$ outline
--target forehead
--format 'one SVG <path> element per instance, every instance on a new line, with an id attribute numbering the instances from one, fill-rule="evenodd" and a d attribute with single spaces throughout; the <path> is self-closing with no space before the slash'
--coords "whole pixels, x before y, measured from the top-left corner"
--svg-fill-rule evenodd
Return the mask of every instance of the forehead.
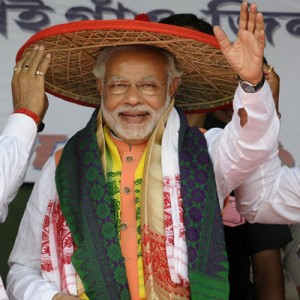
<path id="1" fill-rule="evenodd" d="M 116 77 L 122 77 L 126 79 L 141 79 L 145 77 L 153 77 L 159 79 L 165 79 L 167 75 L 167 67 L 168 61 L 165 55 L 160 52 L 156 50 L 145 48 L 133 48 L 120 51 L 115 53 L 110 56 L 106 63 L 105 70 L 105 78 Z"/>

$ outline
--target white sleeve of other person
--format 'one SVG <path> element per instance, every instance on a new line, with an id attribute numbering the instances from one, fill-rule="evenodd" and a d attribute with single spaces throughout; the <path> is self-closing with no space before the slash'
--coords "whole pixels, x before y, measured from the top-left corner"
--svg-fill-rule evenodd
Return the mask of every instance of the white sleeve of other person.
<path id="1" fill-rule="evenodd" d="M 234 108 L 234 113 L 232 119 L 223 130 L 218 128 L 214 128 L 209 130 L 205 133 L 211 158 L 213 162 L 218 194 L 221 208 L 223 207 L 223 202 L 226 196 L 242 184 L 247 178 L 251 177 L 254 173 L 258 176 L 257 171 L 265 161 L 277 155 L 278 147 L 279 123 L 269 85 L 266 82 L 263 87 L 256 93 L 245 93 L 239 85 L 236 91 L 233 104 Z M 247 113 L 247 123 L 241 128 L 238 110 L 244 106 Z M 261 184 L 259 189 L 247 190 L 249 198 L 265 193 Z M 249 206 L 250 211 L 255 207 Z M 271 167 L 267 164 L 266 168 Z"/>
<path id="2" fill-rule="evenodd" d="M 266 90 L 266 83 L 262 90 L 252 96 L 256 98 L 260 92 L 265 101 L 261 102 L 253 101 L 249 110 L 251 94 L 246 96 L 247 101 L 243 101 L 248 113 L 248 122 L 243 128 L 239 128 L 239 118 L 236 112 L 239 105 L 239 99 L 243 99 L 242 91 L 239 96 L 235 101 L 235 110 L 233 121 L 224 130 L 220 138 L 220 129 L 212 129 L 207 132 L 208 142 L 210 153 L 213 161 L 221 208 L 223 205 L 223 200 L 225 195 L 234 190 L 238 210 L 250 223 L 260 223 L 279 224 L 300 223 L 300 168 L 296 167 L 292 168 L 285 166 L 281 166 L 281 162 L 278 156 L 278 137 L 279 121 L 274 111 L 274 105 L 270 93 Z M 233 143 L 226 143 L 225 139 Z"/>
<path id="3" fill-rule="evenodd" d="M 23 114 L 16 113 L 9 116 L 0 136 L 0 222 L 4 222 L 8 212 L 8 205 L 14 198 L 19 188 L 23 182 L 33 149 L 37 134 L 37 127 L 34 121 L 29 117 Z"/>
<path id="4" fill-rule="evenodd" d="M 235 195 L 239 202 L 238 203 L 237 207 L 240 213 L 246 217 L 250 222 L 271 223 L 277 224 L 284 223 L 300 223 L 300 168 L 296 167 L 292 168 L 285 166 L 281 166 L 281 162 L 277 155 L 275 155 L 264 162 L 253 176 L 249 177 L 245 183 L 235 191 Z M 262 193 L 256 193 L 252 191 L 262 190 Z"/>

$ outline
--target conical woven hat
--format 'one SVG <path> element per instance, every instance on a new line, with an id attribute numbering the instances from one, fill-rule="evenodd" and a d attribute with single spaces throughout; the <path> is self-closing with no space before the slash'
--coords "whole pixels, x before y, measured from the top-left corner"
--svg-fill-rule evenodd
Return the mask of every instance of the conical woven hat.
<path id="1" fill-rule="evenodd" d="M 62 99 L 87 106 L 96 106 L 100 104 L 100 99 L 96 86 L 96 80 L 92 72 L 96 58 L 103 47 L 136 44 L 145 44 L 162 48 L 170 52 L 175 57 L 177 66 L 183 72 L 182 81 L 175 98 L 175 104 L 186 111 L 209 111 L 228 104 L 232 101 L 233 95 L 237 85 L 236 74 L 227 62 L 222 53 L 215 37 L 182 27 L 164 24 L 134 20 L 89 20 L 57 25 L 43 30 L 32 36 L 17 53 L 17 61 L 21 58 L 25 50 L 31 49 L 35 43 L 45 46 L 47 52 L 52 53 L 52 60 L 45 76 L 45 83 L 46 91 Z"/>

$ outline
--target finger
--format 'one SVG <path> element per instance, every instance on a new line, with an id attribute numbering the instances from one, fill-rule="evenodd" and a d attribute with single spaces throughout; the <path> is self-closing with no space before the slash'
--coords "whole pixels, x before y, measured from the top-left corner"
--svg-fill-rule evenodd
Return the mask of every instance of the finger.
<path id="1" fill-rule="evenodd" d="M 227 36 L 223 30 L 220 26 L 214 26 L 213 30 L 214 30 L 215 37 L 216 37 L 219 43 L 221 49 L 223 53 L 227 51 L 231 44 Z"/>
<path id="2" fill-rule="evenodd" d="M 239 29 L 243 29 L 245 30 L 247 29 L 247 25 L 249 16 L 248 9 L 248 5 L 247 1 L 243 1 L 242 6 L 241 4 L 240 14 Z"/>
<path id="3" fill-rule="evenodd" d="M 36 68 L 36 74 L 37 76 L 40 72 L 40 74 L 45 75 L 47 71 L 51 61 L 51 54 L 49 53 L 47 53 L 45 57 L 41 59 L 41 61 L 37 67 Z"/>
<path id="4" fill-rule="evenodd" d="M 27 60 L 30 54 L 30 51 L 26 51 L 21 58 L 22 59 L 19 59 L 17 63 L 16 64 L 16 65 L 21 66 L 24 64 L 25 60 Z"/>
<path id="5" fill-rule="evenodd" d="M 39 45 L 33 52 L 31 57 L 30 55 L 31 62 L 30 60 L 30 66 L 28 70 L 29 74 L 34 75 L 35 75 L 39 65 L 43 59 L 44 54 L 45 52 L 45 48 L 43 45 Z"/>
<path id="6" fill-rule="evenodd" d="M 263 14 L 259 12 L 258 14 L 257 12 L 256 19 L 256 30 L 264 30 L 264 26 L 265 27 Z"/>
<path id="7" fill-rule="evenodd" d="M 14 77 L 19 74 L 23 67 L 23 65 L 26 59 L 29 57 L 30 53 L 31 52 L 25 52 L 23 56 L 16 64 L 13 70 L 14 70 L 14 74 L 13 75 Z"/>
<path id="8" fill-rule="evenodd" d="M 257 8 L 256 3 L 255 5 L 254 3 L 250 5 L 249 20 L 247 25 L 248 31 L 253 32 L 254 32 L 256 28 L 257 16 Z"/>
<path id="9" fill-rule="evenodd" d="M 264 62 L 263 67 L 264 76 L 265 75 L 267 75 L 274 71 L 274 67 L 272 65 L 266 64 Z"/>
<path id="10" fill-rule="evenodd" d="M 22 70 L 25 72 L 27 72 L 28 71 L 32 61 L 35 56 L 38 49 L 38 45 L 34 45 L 33 49 L 29 52 L 29 54 L 24 61 L 22 66 Z"/>
<path id="11" fill-rule="evenodd" d="M 263 50 L 265 47 L 266 43 L 265 38 L 265 34 L 264 30 L 260 30 L 259 33 L 258 40 L 257 38 L 258 42 L 258 45 L 262 51 L 262 58 L 263 56 Z"/>

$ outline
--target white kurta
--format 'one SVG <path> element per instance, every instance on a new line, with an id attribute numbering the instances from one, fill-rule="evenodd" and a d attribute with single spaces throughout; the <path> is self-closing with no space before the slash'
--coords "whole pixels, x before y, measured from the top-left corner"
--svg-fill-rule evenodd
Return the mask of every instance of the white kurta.
<path id="1" fill-rule="evenodd" d="M 247 178 L 252 176 L 262 165 L 268 159 L 277 156 L 279 121 L 276 114 L 270 89 L 267 82 L 260 91 L 254 94 L 247 94 L 238 86 L 234 100 L 234 107 L 235 111 L 242 107 L 246 108 L 248 115 L 248 122 L 244 127 L 240 127 L 240 120 L 236 112 L 233 119 L 224 130 L 218 129 L 211 129 L 205 135 L 208 145 L 209 152 L 213 162 L 219 198 L 221 203 L 228 194 L 242 184 Z M 40 258 L 41 254 L 42 230 L 43 222 L 49 200 L 54 200 L 57 196 L 55 181 L 55 160 L 51 157 L 44 167 L 39 178 L 36 183 L 24 214 L 14 248 L 11 254 L 9 262 L 11 267 L 8 277 L 8 285 L 7 289 L 10 299 L 50 300 L 60 289 L 54 284 L 45 282 L 41 275 Z M 259 190 L 253 190 L 251 195 L 263 195 L 264 189 Z M 257 177 L 261 180 L 259 173 Z"/>
<path id="2" fill-rule="evenodd" d="M 0 136 L 0 222 L 4 222 L 8 213 L 8 205 L 14 198 L 19 188 L 23 182 L 26 170 L 29 163 L 37 133 L 37 127 L 34 121 L 29 117 L 23 114 L 13 114 L 9 116 Z M 8 299 L 6 295 L 2 281 L 0 276 L 0 300 Z"/>
<path id="3" fill-rule="evenodd" d="M 23 182 L 26 170 L 29 163 L 37 133 L 37 127 L 33 119 L 23 114 L 13 114 L 9 116 L 0 136 L 0 212 L 0 222 L 4 222 L 8 212 L 8 205 L 14 198 L 19 188 Z"/>
<path id="4" fill-rule="evenodd" d="M 298 167 L 290 168 L 286 166 L 281 166 L 281 161 L 276 157 L 266 160 L 260 167 L 257 172 L 248 179 L 249 180 L 234 192 L 237 199 L 237 207 L 240 213 L 250 222 L 260 223 L 281 224 L 300 223 L 300 168 Z M 262 193 L 252 193 L 258 190 Z"/>

